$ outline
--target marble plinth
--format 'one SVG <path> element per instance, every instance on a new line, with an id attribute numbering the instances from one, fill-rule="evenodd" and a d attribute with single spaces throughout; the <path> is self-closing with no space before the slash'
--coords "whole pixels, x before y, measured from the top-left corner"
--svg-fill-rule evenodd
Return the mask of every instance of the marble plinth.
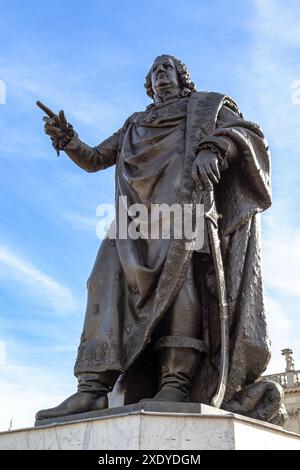
<path id="1" fill-rule="evenodd" d="M 36 427 L 0 433 L 0 450 L 46 450 L 50 449 L 77 450 L 237 450 L 255 449 L 269 450 L 273 449 L 300 450 L 300 435 L 285 431 L 281 427 L 236 415 L 204 405 L 189 403 L 185 404 L 145 401 L 138 404 L 98 412 L 75 415 L 67 419 L 38 422 Z"/>

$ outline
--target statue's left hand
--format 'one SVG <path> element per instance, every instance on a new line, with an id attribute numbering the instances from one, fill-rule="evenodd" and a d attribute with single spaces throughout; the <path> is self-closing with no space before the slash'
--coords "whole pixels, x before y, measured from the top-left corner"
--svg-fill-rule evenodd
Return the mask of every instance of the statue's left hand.
<path id="1" fill-rule="evenodd" d="M 193 164 L 192 172 L 192 176 L 195 183 L 198 184 L 200 183 L 202 186 L 207 187 L 212 184 L 216 184 L 220 181 L 219 159 L 215 153 L 208 149 L 204 149 L 200 151 Z"/>

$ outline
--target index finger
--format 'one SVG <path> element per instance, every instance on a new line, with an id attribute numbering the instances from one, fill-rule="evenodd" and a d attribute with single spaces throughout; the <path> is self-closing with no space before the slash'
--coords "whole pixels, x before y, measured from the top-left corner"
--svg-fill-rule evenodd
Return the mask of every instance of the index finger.
<path id="1" fill-rule="evenodd" d="M 46 106 L 41 102 L 39 101 L 40 100 L 36 101 L 37 106 L 41 109 L 51 118 L 55 118 L 57 116 L 51 109 Z"/>

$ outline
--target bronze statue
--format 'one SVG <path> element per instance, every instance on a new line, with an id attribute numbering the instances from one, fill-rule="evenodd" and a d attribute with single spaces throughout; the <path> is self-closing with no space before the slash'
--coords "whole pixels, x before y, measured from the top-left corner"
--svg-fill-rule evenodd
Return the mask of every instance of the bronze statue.
<path id="1" fill-rule="evenodd" d="M 55 408 L 38 412 L 37 420 L 107 408 L 107 397 L 121 373 L 126 384 L 125 403 L 132 403 L 145 398 L 175 402 L 191 401 L 212 404 L 228 410 L 276 423 L 283 422 L 282 391 L 276 383 L 259 380 L 269 361 L 270 351 L 266 327 L 261 270 L 259 214 L 271 205 L 269 148 L 261 128 L 252 122 L 245 120 L 236 103 L 229 97 L 219 93 L 197 92 L 186 66 L 173 56 L 163 55 L 156 58 L 146 78 L 145 89 L 153 102 L 142 112 L 137 112 L 128 118 L 121 129 L 99 145 L 93 148 L 83 143 L 66 119 L 62 110 L 58 116 L 39 103 L 48 116 L 45 120 L 45 130 L 57 151 L 64 150 L 75 163 L 88 172 L 95 172 L 116 164 L 116 213 L 125 195 L 129 205 L 137 203 L 149 208 L 153 204 L 193 204 L 197 201 L 204 203 L 206 216 L 203 247 L 195 251 L 184 239 L 118 238 L 118 216 L 116 222 L 116 238 L 103 240 L 88 282 L 88 297 L 86 314 L 74 372 L 78 380 L 78 391 Z"/>

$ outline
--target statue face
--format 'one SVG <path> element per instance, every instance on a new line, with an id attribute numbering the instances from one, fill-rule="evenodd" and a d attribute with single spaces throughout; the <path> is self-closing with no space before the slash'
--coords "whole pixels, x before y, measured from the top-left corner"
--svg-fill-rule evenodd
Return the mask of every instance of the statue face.
<path id="1" fill-rule="evenodd" d="M 180 89 L 176 67 L 172 58 L 165 56 L 167 57 L 162 57 L 158 59 L 153 63 L 151 71 L 151 80 L 152 88 L 155 94 L 161 90 L 169 88 Z"/>

